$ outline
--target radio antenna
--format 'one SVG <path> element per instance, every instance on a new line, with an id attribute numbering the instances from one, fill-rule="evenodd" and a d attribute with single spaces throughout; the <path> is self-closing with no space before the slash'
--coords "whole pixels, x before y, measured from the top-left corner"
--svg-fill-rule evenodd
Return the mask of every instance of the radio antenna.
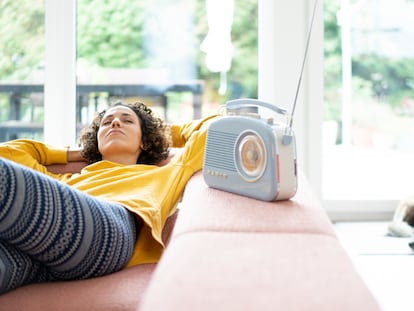
<path id="1" fill-rule="evenodd" d="M 313 11 L 311 20 L 308 32 L 307 39 L 304 56 L 303 59 L 299 78 L 296 90 L 292 111 L 290 116 L 289 127 L 290 128 L 292 128 L 293 118 L 293 117 L 296 107 L 298 96 L 301 85 L 302 78 L 304 70 L 305 63 L 306 61 L 309 48 L 312 31 L 318 0 L 315 0 L 314 3 Z"/>

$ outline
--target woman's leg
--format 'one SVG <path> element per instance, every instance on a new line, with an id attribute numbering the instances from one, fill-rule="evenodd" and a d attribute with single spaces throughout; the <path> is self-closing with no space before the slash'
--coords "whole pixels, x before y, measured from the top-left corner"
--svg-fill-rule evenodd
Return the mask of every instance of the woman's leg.
<path id="1" fill-rule="evenodd" d="M 18 250 L 12 246 L 0 240 L 0 294 L 6 292 L 11 289 L 19 287 L 26 284 L 32 283 L 45 282 L 47 279 L 47 271 L 42 264 L 33 260 L 27 255 Z"/>
<path id="2" fill-rule="evenodd" d="M 81 279 L 104 275 L 121 269 L 130 258 L 135 243 L 136 235 L 134 216 L 121 206 L 98 200 L 49 177 L 9 161 L 0 159 L 0 240 L 26 256 L 47 269 L 47 280 L 68 280 Z M 28 280 L 22 280 L 22 284 L 26 284 Z"/>

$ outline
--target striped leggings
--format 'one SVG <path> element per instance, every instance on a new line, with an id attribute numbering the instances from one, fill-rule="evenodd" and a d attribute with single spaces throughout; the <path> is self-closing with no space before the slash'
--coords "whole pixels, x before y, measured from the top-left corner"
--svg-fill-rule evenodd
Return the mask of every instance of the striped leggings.
<path id="1" fill-rule="evenodd" d="M 0 159 L 0 294 L 26 284 L 62 280 L 75 280 L 101 276 L 121 269 L 131 257 L 136 237 L 135 217 L 122 206 L 98 200 L 52 178 L 4 159 Z"/>

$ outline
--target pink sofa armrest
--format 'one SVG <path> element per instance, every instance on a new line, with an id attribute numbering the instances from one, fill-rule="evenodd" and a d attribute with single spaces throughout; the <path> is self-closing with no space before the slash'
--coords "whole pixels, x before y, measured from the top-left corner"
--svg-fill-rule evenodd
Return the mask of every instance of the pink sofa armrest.
<path id="1" fill-rule="evenodd" d="M 265 202 L 225 192 L 207 187 L 200 172 L 188 182 L 180 207 L 180 215 L 176 223 L 170 243 L 155 271 L 138 310 L 143 311 L 170 310 L 269 310 L 346 311 L 350 310 L 379 311 L 379 306 L 353 265 L 351 260 L 337 238 L 330 221 L 314 195 L 304 176 L 300 175 L 298 194 L 289 201 Z"/>

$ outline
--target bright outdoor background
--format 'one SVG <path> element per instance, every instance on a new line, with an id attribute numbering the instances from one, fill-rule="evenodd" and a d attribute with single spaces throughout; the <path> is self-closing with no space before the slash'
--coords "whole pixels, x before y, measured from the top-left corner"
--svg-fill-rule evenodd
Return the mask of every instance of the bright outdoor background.
<path id="1" fill-rule="evenodd" d="M 326 199 L 400 199 L 414 193 L 414 187 L 411 181 L 414 171 L 414 47 L 414 24 L 411 19 L 414 14 L 414 1 L 404 0 L 334 0 L 324 2 L 325 30 L 325 73 L 323 169 L 324 195 Z"/>
<path id="2" fill-rule="evenodd" d="M 122 97 L 127 101 L 143 100 L 169 122 L 185 121 L 193 117 L 194 92 L 184 91 L 192 85 L 202 86 L 201 99 L 202 114 L 217 112 L 218 106 L 230 98 L 257 97 L 257 0 L 224 1 L 186 0 L 153 0 L 149 1 L 129 0 L 77 0 L 77 84 L 82 85 L 142 85 L 154 89 L 158 85 L 184 85 L 183 91 L 160 91 L 163 96 L 147 96 L 124 94 L 121 88 L 114 96 L 102 90 L 79 95 L 77 106 L 77 120 L 80 128 L 92 118 L 95 110 L 107 105 L 109 101 Z M 0 92 L 0 122 L 15 120 L 34 123 L 40 128 L 43 121 L 43 94 L 29 86 L 43 84 L 44 79 L 45 31 L 44 27 L 45 11 L 44 1 L 2 0 L 0 4 L 0 84 L 26 84 L 26 90 Z M 19 105 L 19 112 L 11 111 L 11 102 Z M 163 111 L 162 101 L 168 101 L 167 111 Z M 43 135 L 39 132 L 32 137 L 41 139 Z M 209 35 L 208 42 L 204 39 Z"/>
<path id="3" fill-rule="evenodd" d="M 414 0 L 325 0 L 324 4 L 324 79 L 322 174 L 324 199 L 343 200 L 371 200 L 398 199 L 414 193 L 410 180 L 414 173 L 413 157 L 414 145 L 414 27 Z M 214 112 L 228 99 L 257 96 L 258 28 L 258 0 L 211 1 L 201 0 L 77 0 L 77 82 L 79 86 L 126 85 L 154 86 L 167 84 L 185 86 L 153 96 L 125 93 L 125 100 L 144 100 L 170 122 L 189 120 L 194 116 L 195 103 L 199 102 L 202 116 Z M 25 137 L 43 139 L 43 97 L 45 41 L 45 6 L 43 0 L 1 0 L 0 5 L 0 134 L 12 128 L 19 129 L 19 133 L 4 138 Z M 122 97 L 123 88 L 112 94 L 107 90 L 92 90 L 78 95 L 76 120 L 78 129 L 92 118 L 96 109 L 100 109 L 116 97 Z M 219 4 L 208 12 L 207 3 Z"/>

